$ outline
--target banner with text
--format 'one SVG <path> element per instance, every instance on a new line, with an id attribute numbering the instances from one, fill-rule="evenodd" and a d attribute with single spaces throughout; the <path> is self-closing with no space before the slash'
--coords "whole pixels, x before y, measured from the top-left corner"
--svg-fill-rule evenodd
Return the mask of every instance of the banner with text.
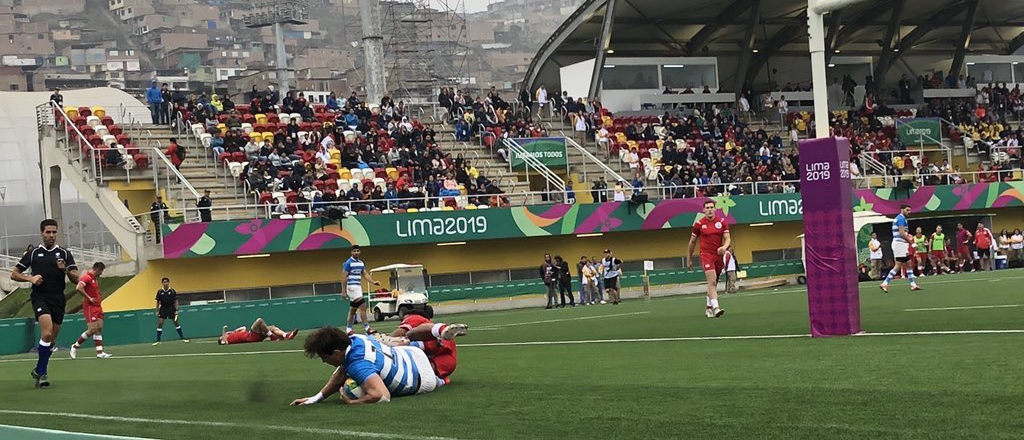
<path id="1" fill-rule="evenodd" d="M 164 258 L 187 258 L 325 249 L 349 248 L 353 245 L 376 246 L 433 243 L 595 233 L 604 233 L 691 227 L 701 212 L 705 198 L 663 200 L 638 207 L 625 202 L 612 202 L 597 204 L 562 204 L 490 209 L 353 216 L 340 222 L 316 218 L 290 220 L 266 219 L 164 225 Z M 893 189 L 868 189 L 854 191 L 852 198 L 853 210 L 894 216 L 902 202 L 910 204 L 915 212 L 950 211 L 1024 206 L 1024 182 L 949 186 L 926 186 L 918 189 L 908 198 L 897 199 Z M 719 196 L 713 198 L 729 225 L 803 220 L 803 202 L 799 193 L 738 196 Z"/>
<path id="2" fill-rule="evenodd" d="M 548 168 L 554 171 L 564 170 L 567 166 L 567 162 L 566 143 L 564 138 L 560 137 L 549 137 L 545 138 L 511 138 L 527 152 Z M 526 171 L 526 163 L 524 159 L 513 154 L 510 154 L 512 169 L 516 171 Z"/>
<path id="3" fill-rule="evenodd" d="M 939 145 L 942 137 L 941 132 L 941 124 L 939 118 L 916 118 L 897 122 L 899 138 L 902 144 L 906 147 L 928 145 Z"/>

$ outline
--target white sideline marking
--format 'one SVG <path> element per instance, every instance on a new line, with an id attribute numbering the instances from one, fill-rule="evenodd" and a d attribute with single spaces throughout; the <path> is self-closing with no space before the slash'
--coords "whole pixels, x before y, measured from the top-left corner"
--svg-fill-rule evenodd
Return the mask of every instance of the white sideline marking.
<path id="1" fill-rule="evenodd" d="M 514 346 L 549 345 L 570 345 L 612 343 L 682 342 L 695 341 L 784 339 L 810 338 L 810 334 L 784 334 L 780 335 L 747 335 L 650 338 L 543 341 L 485 343 L 477 343 L 459 344 L 459 347 L 491 347 Z M 875 336 L 919 336 L 942 335 L 988 335 L 1011 334 L 1024 334 L 1024 329 L 963 330 L 863 333 L 852 335 L 860 337 Z M 113 360 L 128 359 L 165 358 L 196 357 L 270 354 L 299 353 L 303 350 L 289 350 L 258 351 L 242 352 L 220 352 L 116 356 L 102 361 L 109 362 Z M 36 362 L 36 358 L 0 359 L 0 363 L 27 362 Z M 68 361 L 70 358 L 57 358 L 50 361 Z M 0 410 L 1 414 L 7 410 Z"/>
<path id="2" fill-rule="evenodd" d="M 79 432 L 75 432 L 31 427 L 0 424 L 0 428 L 9 428 L 18 431 L 27 431 L 39 433 L 48 434 L 71 436 L 92 438 L 113 439 L 138 440 L 151 440 L 151 439 L 140 437 L 131 437 L 111 435 Z"/>
<path id="3" fill-rule="evenodd" d="M 935 308 L 924 308 L 904 309 L 905 312 L 930 311 L 939 311 L 962 310 L 980 309 L 1003 308 L 1013 308 L 1020 307 L 1024 306 L 1024 305 L 1020 304 L 1009 304 L 1005 305 L 996 305 L 974 306 L 951 307 Z"/>
<path id="4" fill-rule="evenodd" d="M 72 413 L 11 410 L 0 409 L 0 413 L 21 415 L 48 416 L 120 422 L 146 423 L 234 428 L 251 428 L 265 430 L 271 430 L 324 435 L 337 435 L 368 438 L 382 438 L 412 440 L 456 440 L 451 438 L 431 436 L 414 436 L 398 434 L 355 431 L 277 425 L 258 425 L 210 421 L 163 419 L 155 419 Z"/>
<path id="5" fill-rule="evenodd" d="M 639 312 L 622 313 L 603 315 L 589 316 L 570 318 L 554 319 L 534 321 L 516 323 L 492 325 L 475 328 L 471 328 L 471 330 L 495 330 L 508 327 L 537 324 L 560 322 L 597 319 L 614 317 L 638 315 L 652 313 L 649 311 L 643 311 Z"/>

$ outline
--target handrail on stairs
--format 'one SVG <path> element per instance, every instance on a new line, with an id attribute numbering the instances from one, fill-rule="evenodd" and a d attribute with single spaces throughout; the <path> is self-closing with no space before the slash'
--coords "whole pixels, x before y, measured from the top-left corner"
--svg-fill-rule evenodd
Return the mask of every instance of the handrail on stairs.
<path id="1" fill-rule="evenodd" d="M 591 152 L 561 131 L 558 132 L 565 138 L 566 145 L 570 145 L 583 155 L 584 158 L 594 163 L 607 174 L 609 174 L 614 180 L 614 182 L 623 182 L 625 188 L 630 190 L 634 189 L 631 180 L 624 179 L 621 175 L 613 170 L 603 161 L 594 156 Z M 584 173 L 584 180 L 586 180 L 586 173 Z"/>
<path id="2" fill-rule="evenodd" d="M 556 190 L 564 194 L 566 190 L 566 182 L 527 151 L 513 139 L 509 138 L 503 140 L 508 149 L 509 157 L 509 168 L 511 173 L 514 161 L 517 156 L 525 162 L 527 171 L 532 169 L 546 179 L 549 191 L 553 185 Z"/>

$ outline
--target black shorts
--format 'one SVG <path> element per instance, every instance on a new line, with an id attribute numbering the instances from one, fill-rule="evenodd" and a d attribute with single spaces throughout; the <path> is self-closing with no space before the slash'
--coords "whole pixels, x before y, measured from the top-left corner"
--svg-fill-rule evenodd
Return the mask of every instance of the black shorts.
<path id="1" fill-rule="evenodd" d="M 66 301 L 63 293 L 56 295 L 48 295 L 44 296 L 40 295 L 32 294 L 30 298 L 37 322 L 41 315 L 49 315 L 53 324 L 61 325 L 65 314 Z"/>
<path id="2" fill-rule="evenodd" d="M 980 259 L 981 258 L 989 258 L 991 255 L 991 248 L 984 249 L 980 248 L 977 248 L 977 253 Z"/>
<path id="3" fill-rule="evenodd" d="M 618 289 L 619 287 L 619 278 L 620 277 L 617 276 L 610 278 L 605 278 L 604 281 L 604 285 L 605 289 Z"/>
<path id="4" fill-rule="evenodd" d="M 910 257 L 909 256 L 905 256 L 903 257 L 897 257 L 896 256 L 895 261 L 902 263 L 906 263 L 910 261 Z"/>
<path id="5" fill-rule="evenodd" d="M 367 302 L 365 297 L 361 297 L 359 298 L 354 300 L 350 300 L 350 306 L 352 309 L 356 309 L 360 307 Z"/>
<path id="6" fill-rule="evenodd" d="M 177 314 L 177 311 L 174 309 L 167 309 L 161 308 L 158 313 L 158 317 L 162 319 L 171 319 L 173 320 Z"/>

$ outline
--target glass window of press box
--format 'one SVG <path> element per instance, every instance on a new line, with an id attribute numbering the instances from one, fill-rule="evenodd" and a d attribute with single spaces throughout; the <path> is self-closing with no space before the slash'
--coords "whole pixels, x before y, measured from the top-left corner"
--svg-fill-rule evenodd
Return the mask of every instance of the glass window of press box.
<path id="1" fill-rule="evenodd" d="M 718 88 L 716 70 L 716 65 L 701 65 L 681 64 L 677 65 L 660 65 L 663 87 L 669 87 L 677 91 L 681 91 L 688 87 L 698 93 L 706 85 L 713 91 Z"/>
<path id="2" fill-rule="evenodd" d="M 1018 78 L 1024 79 L 1021 75 L 1022 71 L 1017 69 L 1019 66 L 1012 65 L 1009 61 L 1000 63 L 967 63 L 967 72 L 969 76 L 973 76 L 977 83 L 999 83 L 1003 82 L 1010 83 L 1014 82 L 1014 71 L 1016 70 Z"/>

